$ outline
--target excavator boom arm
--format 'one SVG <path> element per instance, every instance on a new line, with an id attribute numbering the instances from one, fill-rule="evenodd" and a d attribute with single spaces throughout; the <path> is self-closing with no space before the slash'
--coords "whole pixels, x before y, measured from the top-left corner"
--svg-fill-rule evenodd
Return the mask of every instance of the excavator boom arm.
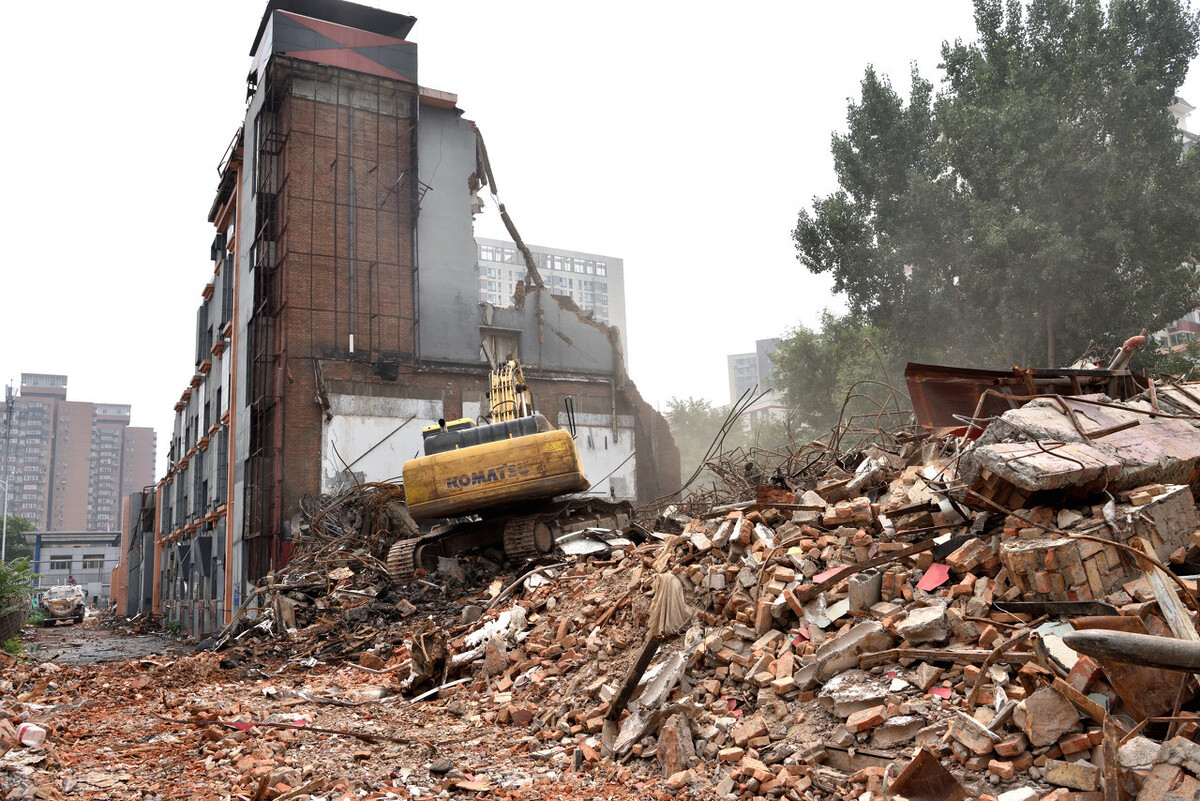
<path id="1" fill-rule="evenodd" d="M 519 363 L 515 361 L 509 361 L 491 372 L 490 381 L 490 423 L 504 422 L 533 415 L 533 408 L 531 396 Z"/>

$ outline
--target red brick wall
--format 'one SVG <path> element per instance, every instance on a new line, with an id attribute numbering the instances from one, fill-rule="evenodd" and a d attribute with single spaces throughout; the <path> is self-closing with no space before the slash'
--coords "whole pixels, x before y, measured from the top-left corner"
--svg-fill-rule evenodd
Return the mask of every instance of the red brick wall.
<path id="1" fill-rule="evenodd" d="M 382 109 L 398 96 L 401 116 L 288 94 L 279 115 L 287 136 L 281 160 L 283 181 L 280 252 L 285 255 L 282 277 L 283 304 L 276 348 L 281 364 L 281 416 L 278 422 L 280 453 L 276 474 L 282 484 L 282 519 L 290 517 L 302 496 L 319 491 L 322 412 L 314 400 L 318 392 L 313 359 L 348 359 L 346 379 L 373 380 L 369 362 L 410 360 L 414 347 L 412 175 L 415 167 L 413 129 L 416 100 L 414 87 L 305 64 L 296 68 L 346 92 L 352 82 L 357 96 L 383 95 Z M 354 304 L 351 308 L 351 250 L 354 257 Z M 352 171 L 354 182 L 353 227 L 350 185 Z M 350 354 L 350 334 L 354 333 L 354 354 Z M 410 177 L 396 184 L 401 173 Z"/>

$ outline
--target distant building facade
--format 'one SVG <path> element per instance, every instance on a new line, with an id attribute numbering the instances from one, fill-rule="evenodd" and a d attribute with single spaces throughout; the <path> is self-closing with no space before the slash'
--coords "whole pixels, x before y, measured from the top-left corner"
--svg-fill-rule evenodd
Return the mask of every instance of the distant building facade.
<path id="1" fill-rule="evenodd" d="M 752 353 L 735 354 L 727 357 L 728 374 L 730 393 L 730 403 L 735 403 L 748 391 L 757 386 L 760 392 L 772 387 L 773 364 L 771 357 L 777 348 L 779 340 L 774 338 L 756 341 L 756 350 Z"/>
<path id="2" fill-rule="evenodd" d="M 753 353 L 744 353 L 727 356 L 729 379 L 730 403 L 736 403 L 747 391 L 758 385 L 758 368 L 757 355 Z"/>
<path id="3" fill-rule="evenodd" d="M 85 531 L 27 532 L 23 535 L 26 542 L 33 550 L 32 568 L 38 575 L 37 586 L 43 588 L 67 583 L 72 579 L 86 591 L 89 602 L 94 596 L 104 606 L 111 596 L 111 575 L 120 558 L 120 533 L 114 530 L 109 532 Z"/>
<path id="4" fill-rule="evenodd" d="M 22 373 L 19 394 L 13 396 L 11 418 L 5 403 L 0 402 L 0 479 L 9 484 L 8 513 L 29 519 L 39 531 L 119 531 L 121 526 L 121 498 L 153 483 L 156 448 L 154 429 L 129 426 L 131 406 L 67 400 L 67 375 Z"/>
<path id="5" fill-rule="evenodd" d="M 569 297 L 586 313 L 592 314 L 597 321 L 626 331 L 623 277 L 623 260 L 614 257 L 535 245 L 528 245 L 546 286 L 552 294 Z M 517 285 L 525 279 L 526 267 L 522 255 L 513 242 L 478 237 L 479 300 L 501 306 L 511 305 Z"/>

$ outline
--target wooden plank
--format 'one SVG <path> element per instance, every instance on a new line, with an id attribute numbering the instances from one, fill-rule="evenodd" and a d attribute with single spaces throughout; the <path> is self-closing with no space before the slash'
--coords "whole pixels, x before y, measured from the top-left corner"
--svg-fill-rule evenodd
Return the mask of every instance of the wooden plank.
<path id="1" fill-rule="evenodd" d="M 1190 672 L 1200 671 L 1200 643 L 1174 638 L 1110 630 L 1083 630 L 1064 634 L 1063 641 L 1071 649 L 1097 659 L 1107 660 L 1163 670 Z M 1173 688 L 1178 683 L 1177 679 L 1171 683 Z"/>
<path id="2" fill-rule="evenodd" d="M 1200 635 L 1197 631 L 1185 606 L 1179 597 L 1174 586 L 1162 570 L 1153 563 L 1146 562 L 1142 565 L 1144 575 L 1172 632 L 1181 640 L 1200 643 Z M 1144 537 L 1136 537 L 1136 543 L 1152 559 L 1158 558 L 1151 546 Z M 1200 673 L 1194 673 L 1196 680 L 1200 683 Z"/>
<path id="3" fill-rule="evenodd" d="M 1103 724 L 1103 783 L 1104 801 L 1121 801 L 1120 784 L 1120 768 L 1118 762 L 1118 752 L 1121 742 L 1121 736 L 1118 729 L 1111 716 L 1106 715 Z"/>

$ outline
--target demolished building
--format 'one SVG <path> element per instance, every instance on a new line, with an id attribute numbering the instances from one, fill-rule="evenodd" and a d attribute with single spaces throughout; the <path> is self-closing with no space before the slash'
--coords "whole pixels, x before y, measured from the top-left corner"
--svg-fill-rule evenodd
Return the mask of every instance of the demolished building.
<path id="1" fill-rule="evenodd" d="M 126 662 L 136 689 L 164 680 L 178 689 L 132 696 L 133 710 L 86 716 L 125 685 L 51 663 L 3 670 L 1 737 L 29 779 L 22 798 L 52 785 L 63 762 L 89 781 L 105 781 L 133 752 L 166 768 L 124 777 L 143 797 L 167 785 L 234 797 L 293 798 L 330 789 L 346 798 L 539 797 L 672 798 L 941 801 L 1164 801 L 1200 797 L 1200 634 L 1196 626 L 1200 569 L 1200 384 L 1141 375 L 1115 363 L 1107 369 L 981 371 L 910 364 L 906 374 L 915 409 L 843 419 L 825 440 L 713 456 L 713 484 L 627 526 L 589 527 L 552 557 L 518 565 L 477 549 L 439 560 L 415 581 L 398 579 L 384 557 L 405 533 L 402 489 L 389 483 L 350 486 L 301 505 L 293 558 L 247 599 L 257 616 L 240 616 L 178 660 Z M 18 725 L 33 723 L 54 738 L 53 752 L 19 741 Z M 204 772 L 164 755 L 183 748 L 208 754 Z"/>
<path id="2" fill-rule="evenodd" d="M 288 562 L 293 519 L 307 500 L 357 482 L 395 480 L 404 461 L 419 453 L 423 425 L 485 413 L 489 366 L 509 358 L 520 359 L 540 408 L 552 421 L 566 423 L 569 398 L 583 464 L 598 496 L 649 501 L 679 489 L 679 457 L 665 420 L 642 399 L 625 371 L 620 331 L 589 319 L 569 300 L 532 281 L 518 304 L 504 308 L 478 302 L 477 249 L 471 226 L 485 180 L 479 131 L 463 114 L 455 95 L 419 85 L 417 45 L 406 39 L 416 19 L 340 0 L 270 0 L 253 41 L 245 120 L 221 160 L 219 185 L 208 216 L 216 231 L 211 250 L 213 273 L 198 311 L 194 374 L 177 403 L 168 470 L 154 494 L 154 584 L 148 610 L 144 595 L 126 597 L 124 612 L 155 611 L 196 637 L 225 624 L 255 582 Z"/>
<path id="3" fill-rule="evenodd" d="M 393 485 L 353 487 L 306 508 L 295 559 L 254 593 L 258 619 L 241 618 L 199 646 L 181 673 L 258 667 L 237 685 L 251 702 L 228 707 L 217 731 L 184 733 L 212 722 L 183 707 L 154 721 L 183 737 L 213 741 L 217 755 L 241 752 L 229 731 L 276 725 L 300 702 L 319 720 L 309 737 L 349 733 L 397 744 L 374 772 L 348 770 L 332 758 L 317 779 L 369 799 L 477 792 L 482 797 L 549 797 L 564 779 L 579 791 L 616 783 L 660 800 L 673 793 L 725 799 L 979 799 L 983 801 L 1169 801 L 1200 793 L 1200 716 L 1191 677 L 1200 669 L 1200 638 L 1194 620 L 1200 525 L 1195 502 L 1200 449 L 1200 386 L 1136 378 L 1141 390 L 1116 400 L 1088 384 L 1134 377 L 1125 370 L 1075 376 L 1023 371 L 990 374 L 909 366 L 910 389 L 925 403 L 882 429 L 842 423 L 827 442 L 795 443 L 748 475 L 733 452 L 719 455 L 715 486 L 619 532 L 589 529 L 589 547 L 513 571 L 477 552 L 441 561 L 421 581 L 396 582 L 381 561 L 398 532 L 385 521 L 398 496 Z M 440 768 L 406 738 L 411 725 L 442 731 Z M 282 794 L 297 791 L 281 750 L 260 767 Z M 256 775 L 228 761 L 218 787 L 234 794 L 252 791 Z M 934 409 L 981 435 L 947 434 Z M 460 739 L 490 744 L 485 759 L 454 748 Z M 986 416 L 970 411 L 997 397 L 1010 408 Z M 361 704 L 375 704 L 370 734 L 363 735 Z M 219 691 L 210 687 L 196 694 L 210 709 Z M 1045 391 L 1002 392 L 1028 380 Z"/>

